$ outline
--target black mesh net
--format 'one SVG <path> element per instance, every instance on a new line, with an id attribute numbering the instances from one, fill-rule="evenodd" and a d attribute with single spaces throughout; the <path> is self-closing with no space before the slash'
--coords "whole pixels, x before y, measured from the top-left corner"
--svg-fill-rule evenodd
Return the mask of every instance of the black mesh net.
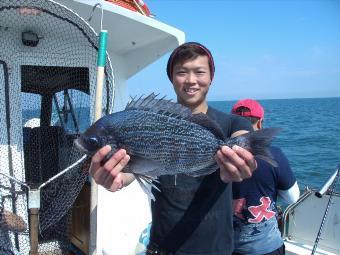
<path id="1" fill-rule="evenodd" d="M 0 254 L 29 254 L 32 248 L 31 242 L 28 199 L 30 189 L 36 189 L 44 183 L 49 182 L 40 189 L 40 202 L 38 232 L 38 254 L 68 254 L 70 235 L 72 207 L 81 189 L 88 180 L 85 162 L 77 164 L 51 182 L 48 181 L 82 157 L 73 145 L 73 140 L 90 125 L 94 111 L 94 102 L 96 79 L 96 65 L 98 49 L 98 36 L 84 19 L 65 7 L 49 0 L 0 0 L 0 179 Z M 103 112 L 108 113 L 112 110 L 113 82 L 112 68 L 107 56 L 106 74 L 103 98 Z"/>

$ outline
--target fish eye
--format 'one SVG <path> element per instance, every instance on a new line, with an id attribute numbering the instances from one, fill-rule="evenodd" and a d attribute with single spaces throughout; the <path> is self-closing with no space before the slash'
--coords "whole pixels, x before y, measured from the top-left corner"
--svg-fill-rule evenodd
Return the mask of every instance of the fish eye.
<path id="1" fill-rule="evenodd" d="M 91 138 L 90 136 L 87 140 L 87 143 L 91 146 L 95 147 L 99 148 L 97 147 L 101 147 L 101 144 L 98 138 L 99 137 L 92 136 Z"/>

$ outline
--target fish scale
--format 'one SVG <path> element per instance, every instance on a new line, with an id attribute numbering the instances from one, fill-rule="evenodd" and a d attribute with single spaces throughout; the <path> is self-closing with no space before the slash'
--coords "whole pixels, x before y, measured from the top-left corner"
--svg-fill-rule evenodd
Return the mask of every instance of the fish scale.
<path id="1" fill-rule="evenodd" d="M 219 125 L 205 114 L 192 114 L 189 109 L 179 104 L 163 99 L 157 99 L 154 93 L 146 97 L 131 101 L 123 111 L 104 116 L 87 129 L 80 137 L 76 139 L 75 144 L 81 151 L 91 156 L 103 146 L 109 144 L 115 150 L 123 147 L 130 156 L 130 161 L 123 171 L 133 173 L 141 184 L 141 179 L 149 183 L 155 178 L 162 175 L 173 175 L 181 173 L 193 176 L 198 176 L 210 174 L 218 169 L 214 156 L 219 148 L 223 145 L 229 146 L 238 145 L 250 151 L 256 156 L 263 158 L 274 166 L 276 162 L 271 159 L 267 148 L 279 129 L 275 128 L 267 128 L 230 139 L 225 139 Z"/>
<path id="2" fill-rule="evenodd" d="M 117 140 L 124 140 L 125 148 L 129 154 L 140 156 L 163 163 L 173 169 L 163 169 L 165 170 L 183 172 L 192 171 L 196 164 L 207 163 L 207 158 L 211 159 L 211 155 L 216 152 L 219 147 L 219 141 L 211 132 L 194 123 L 188 123 L 188 121 L 178 119 L 145 111 L 135 111 L 124 111 L 116 114 L 110 121 L 122 124 L 115 125 L 115 131 Z M 183 165 L 184 160 L 180 161 L 177 159 L 188 159 L 189 163 Z M 119 121 L 129 119 L 129 122 Z"/>

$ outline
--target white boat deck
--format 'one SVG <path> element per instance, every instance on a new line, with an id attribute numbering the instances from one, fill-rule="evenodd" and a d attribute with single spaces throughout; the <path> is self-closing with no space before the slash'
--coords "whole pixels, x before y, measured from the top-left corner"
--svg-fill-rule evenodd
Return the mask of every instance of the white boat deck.
<path id="1" fill-rule="evenodd" d="M 291 240 L 285 240 L 286 255 L 309 255 L 312 253 L 313 247 L 313 246 L 308 245 L 299 243 Z M 336 253 L 330 252 L 320 249 L 317 248 L 315 253 L 313 254 L 318 255 L 336 255 L 340 253 Z"/>

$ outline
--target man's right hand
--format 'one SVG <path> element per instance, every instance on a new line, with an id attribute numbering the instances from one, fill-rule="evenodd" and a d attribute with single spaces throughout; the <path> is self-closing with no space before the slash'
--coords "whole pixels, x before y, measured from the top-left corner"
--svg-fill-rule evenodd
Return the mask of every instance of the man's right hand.
<path id="1" fill-rule="evenodd" d="M 118 190 L 130 184 L 134 179 L 133 174 L 121 172 L 128 163 L 130 159 L 130 157 L 123 148 L 115 152 L 102 166 L 102 161 L 104 160 L 106 155 L 111 151 L 111 146 L 107 145 L 103 147 L 92 157 L 91 164 L 89 171 L 90 174 L 96 182 L 96 183 L 113 192 Z"/>

